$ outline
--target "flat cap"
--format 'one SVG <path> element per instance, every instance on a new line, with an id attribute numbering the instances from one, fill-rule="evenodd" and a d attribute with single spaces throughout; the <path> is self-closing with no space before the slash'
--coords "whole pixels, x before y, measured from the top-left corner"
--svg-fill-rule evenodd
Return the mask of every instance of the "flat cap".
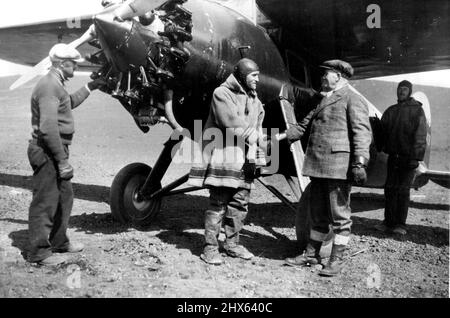
<path id="1" fill-rule="evenodd" d="M 66 44 L 61 43 L 57 43 L 59 44 L 54 45 L 49 52 L 49 56 L 51 61 L 64 60 L 71 60 L 78 63 L 84 62 L 84 60 L 81 55 L 79 51 L 72 47 Z"/>
<path id="2" fill-rule="evenodd" d="M 351 78 L 353 75 L 354 71 L 352 66 L 347 62 L 340 60 L 336 59 L 334 60 L 329 60 L 322 63 L 319 67 L 336 71 L 342 74 L 347 78 Z"/>

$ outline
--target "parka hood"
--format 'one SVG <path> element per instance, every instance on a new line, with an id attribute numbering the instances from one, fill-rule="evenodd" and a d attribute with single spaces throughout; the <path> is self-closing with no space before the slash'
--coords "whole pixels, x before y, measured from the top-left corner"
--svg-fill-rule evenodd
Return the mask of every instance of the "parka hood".
<path id="1" fill-rule="evenodd" d="M 256 96 L 256 91 L 254 91 L 252 90 L 247 92 L 232 73 L 226 80 L 225 82 L 220 85 L 223 86 L 227 88 L 236 93 L 243 94 L 248 94 L 254 97 Z"/>

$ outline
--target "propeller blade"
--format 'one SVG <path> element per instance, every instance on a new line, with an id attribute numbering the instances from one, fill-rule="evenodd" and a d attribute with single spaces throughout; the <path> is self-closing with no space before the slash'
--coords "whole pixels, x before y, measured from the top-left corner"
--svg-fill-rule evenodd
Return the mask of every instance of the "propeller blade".
<path id="1" fill-rule="evenodd" d="M 144 14 L 161 5 L 168 0 L 128 0 L 125 2 L 115 10 L 115 16 L 120 18 L 124 20 Z"/>
<path id="2" fill-rule="evenodd" d="M 49 57 L 48 56 L 45 58 L 35 66 L 28 72 L 24 74 L 20 77 L 11 85 L 9 89 L 13 90 L 17 88 L 31 80 L 38 75 L 43 73 L 45 71 L 51 66 L 51 62 Z"/>
<path id="3" fill-rule="evenodd" d="M 24 74 L 20 77 L 11 85 L 9 89 L 13 90 L 17 88 L 31 80 L 38 75 L 49 69 L 51 66 L 51 61 L 48 56 L 45 58 L 31 69 L 30 71 Z M 74 48 L 76 48 L 91 40 L 95 38 L 96 36 L 95 26 L 92 24 L 86 32 L 82 36 L 68 44 Z"/>

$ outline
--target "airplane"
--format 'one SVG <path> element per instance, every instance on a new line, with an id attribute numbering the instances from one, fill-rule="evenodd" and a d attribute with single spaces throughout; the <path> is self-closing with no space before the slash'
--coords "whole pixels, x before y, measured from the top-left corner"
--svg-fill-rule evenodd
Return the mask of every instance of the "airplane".
<path id="1" fill-rule="evenodd" d="M 446 0 L 422 1 L 379 1 L 374 7 L 369 0 L 326 0 L 318 1 L 294 0 L 279 1 L 269 0 L 244 1 L 226 0 L 147 0 L 107 1 L 103 0 L 104 9 L 91 16 L 87 15 L 76 18 L 66 15 L 59 19 L 23 26 L 0 28 L 0 58 L 33 64 L 46 55 L 52 44 L 59 42 L 71 43 L 75 48 L 89 42 L 88 68 L 95 69 L 91 77 L 102 77 L 109 84 L 101 90 L 116 99 L 134 119 L 138 128 L 147 134 L 152 126 L 161 122 L 168 123 L 177 133 L 184 129 L 193 133 L 195 120 L 206 120 L 213 90 L 223 82 L 232 71 L 232 66 L 243 56 L 253 59 L 261 68 L 258 96 L 265 105 L 266 117 L 263 126 L 283 130 L 295 122 L 304 109 L 287 96 L 294 87 L 319 87 L 318 65 L 324 60 L 335 58 L 346 60 L 354 66 L 356 79 L 377 76 L 450 68 L 450 30 L 449 5 Z M 173 150 L 180 143 L 179 139 L 169 138 L 153 168 L 143 163 L 131 163 L 119 171 L 112 182 L 110 196 L 111 211 L 115 220 L 142 225 L 150 224 L 160 209 L 162 197 L 198 190 L 194 187 L 178 188 L 188 180 L 188 174 L 165 186 L 160 183 L 171 163 Z M 307 189 L 308 179 L 300 174 L 306 138 L 289 146 L 286 142 L 279 143 L 280 168 L 276 173 L 284 175 L 298 201 Z M 425 94 L 418 92 L 414 95 L 422 104 L 427 117 L 428 129 L 426 157 L 417 170 L 413 188 L 420 188 L 430 180 L 450 188 L 450 172 L 428 170 L 431 142 L 431 116 L 429 103 Z M 385 183 L 387 155 L 376 150 L 374 142 L 371 148 L 371 159 L 368 169 L 368 180 L 364 187 L 381 189 Z M 297 239 L 305 241 L 307 214 L 296 207 L 274 187 L 264 181 L 264 177 L 273 174 L 263 170 L 259 181 L 296 212 Z M 44 59 L 30 72 L 24 75 L 13 84 L 13 88 L 24 83 L 47 68 L 49 60 Z M 6 37 L 17 39 L 26 36 L 26 45 L 33 46 L 33 50 L 8 50 L 9 42 Z M 366 98 L 375 139 L 377 125 L 382 113 Z M 35 46 L 36 38 L 42 44 Z"/>

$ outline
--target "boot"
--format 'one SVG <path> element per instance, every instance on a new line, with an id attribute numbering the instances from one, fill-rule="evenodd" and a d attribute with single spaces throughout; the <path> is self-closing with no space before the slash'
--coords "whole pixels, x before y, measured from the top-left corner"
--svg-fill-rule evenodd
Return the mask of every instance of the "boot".
<path id="1" fill-rule="evenodd" d="M 232 236 L 226 238 L 224 246 L 223 246 L 226 253 L 228 255 L 235 258 L 241 258 L 245 260 L 249 260 L 255 256 L 250 252 L 243 246 L 239 243 L 239 233 L 240 232 L 236 233 Z"/>
<path id="2" fill-rule="evenodd" d="M 58 249 L 51 249 L 56 253 L 74 253 L 81 252 L 84 248 L 84 244 L 79 242 L 70 242 L 67 247 Z"/>
<path id="3" fill-rule="evenodd" d="M 201 259 L 207 263 L 213 265 L 221 265 L 223 262 L 222 258 L 217 246 L 210 245 L 206 245 L 203 252 L 200 256 Z"/>
<path id="4" fill-rule="evenodd" d="M 250 252 L 243 246 L 238 244 L 234 244 L 232 245 L 223 246 L 226 252 L 227 256 L 228 255 L 235 258 L 241 258 L 245 260 L 249 260 L 255 256 Z"/>
<path id="5" fill-rule="evenodd" d="M 330 277 L 338 275 L 341 271 L 343 267 L 343 255 L 346 248 L 346 245 L 339 245 L 333 244 L 331 254 L 327 264 L 324 267 L 318 274 L 322 276 L 326 276 Z"/>
<path id="6" fill-rule="evenodd" d="M 319 264 L 321 263 L 320 248 L 321 250 L 322 242 L 320 241 L 315 241 L 310 239 L 308 243 L 307 247 L 303 254 L 297 256 L 293 258 L 285 258 L 285 264 L 291 266 L 307 266 Z"/>
<path id="7" fill-rule="evenodd" d="M 59 265 L 64 263 L 68 260 L 66 256 L 53 254 L 48 257 L 42 260 L 35 262 L 39 265 L 44 266 L 54 266 Z"/>

